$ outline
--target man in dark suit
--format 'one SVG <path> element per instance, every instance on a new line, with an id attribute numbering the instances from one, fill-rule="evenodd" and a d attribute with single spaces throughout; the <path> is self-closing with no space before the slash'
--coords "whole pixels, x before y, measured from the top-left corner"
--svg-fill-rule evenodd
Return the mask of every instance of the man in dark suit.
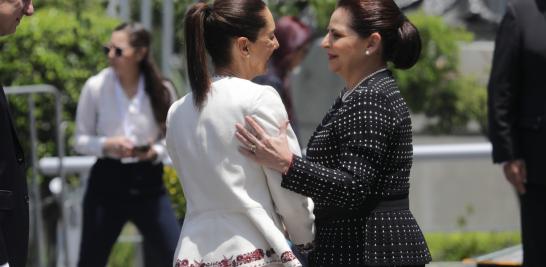
<path id="1" fill-rule="evenodd" d="M 546 0 L 519 0 L 509 1 L 506 13 L 501 23 L 496 40 L 493 65 L 488 88 L 489 92 L 489 127 L 490 137 L 493 147 L 493 162 L 502 163 L 504 173 L 507 179 L 515 188 L 520 195 L 522 235 L 524 255 L 524 266 L 546 266 L 546 13 Z"/>
<path id="2" fill-rule="evenodd" d="M 24 165 L 25 162 L 22 149 L 16 134 L 6 98 L 3 89 L 0 84 L 0 267 L 25 267 L 28 247 L 28 195 Z M 0 0 L 0 36 L 2 36 L 14 33 L 16 28 L 24 15 L 30 16 L 33 12 L 33 6 L 31 0 Z"/>

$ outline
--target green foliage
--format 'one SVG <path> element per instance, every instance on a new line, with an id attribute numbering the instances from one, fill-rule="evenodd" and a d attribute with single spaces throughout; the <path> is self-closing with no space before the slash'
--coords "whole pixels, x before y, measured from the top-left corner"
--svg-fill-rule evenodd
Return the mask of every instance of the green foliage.
<path id="1" fill-rule="evenodd" d="M 167 165 L 164 169 L 164 175 L 163 179 L 168 192 L 171 198 L 171 201 L 176 214 L 177 218 L 183 219 L 186 211 L 186 202 L 183 191 L 176 172 L 175 169 Z"/>
<path id="2" fill-rule="evenodd" d="M 44 7 L 31 17 L 24 19 L 16 34 L 0 39 L 0 80 L 6 85 L 50 84 L 58 88 L 65 97 L 63 105 L 64 112 L 63 119 L 69 122 L 66 136 L 72 136 L 73 125 L 80 89 L 88 78 L 107 65 L 106 57 L 102 56 L 101 47 L 108 39 L 113 28 L 119 22 L 105 16 L 100 10 L 92 10 L 83 12 L 79 18 L 73 13 L 69 13 L 60 9 Z M 52 155 L 55 151 L 53 144 L 56 139 L 54 131 L 54 97 L 39 95 L 35 97 L 37 105 L 36 117 L 40 147 L 38 156 Z M 26 114 L 28 114 L 28 106 L 24 97 L 15 97 L 10 98 L 21 138 L 28 152 L 28 135 Z"/>
<path id="3" fill-rule="evenodd" d="M 325 31 L 329 23 L 329 20 L 331 15 L 335 9 L 337 2 L 336 0 L 309 0 L 309 3 L 315 15 L 315 17 L 317 24 L 318 29 L 317 30 L 321 31 Z"/>
<path id="4" fill-rule="evenodd" d="M 106 266 L 113 267 L 117 267 L 136 266 L 136 247 L 134 243 L 124 242 L 117 242 L 112 249 L 110 256 L 108 260 L 108 265 Z"/>
<path id="5" fill-rule="evenodd" d="M 426 233 L 425 237 L 433 258 L 433 261 L 459 261 L 468 258 L 493 252 L 501 249 L 519 244 L 521 240 L 519 232 L 461 232 L 449 233 L 440 232 L 436 233 Z"/>
<path id="6" fill-rule="evenodd" d="M 63 118 L 67 123 L 67 139 L 72 139 L 77 104 L 81 88 L 87 79 L 102 69 L 107 66 L 107 59 L 102 53 L 102 45 L 107 42 L 110 37 L 112 29 L 119 24 L 117 20 L 107 17 L 102 7 L 98 6 L 94 9 L 87 10 L 77 17 L 75 12 L 70 12 L 62 9 L 68 9 L 73 1 L 65 1 L 57 0 L 61 9 L 45 6 L 40 9 L 31 17 L 25 18 L 15 34 L 11 36 L 0 39 L 0 80 L 3 84 L 11 86 L 37 84 L 50 84 L 58 88 L 64 96 L 63 103 L 64 114 Z M 56 155 L 54 124 L 54 100 L 52 96 L 36 95 L 35 100 L 37 107 L 35 111 L 39 140 L 38 157 Z M 25 97 L 10 97 L 10 101 L 17 125 L 18 131 L 26 151 L 29 151 L 28 115 L 28 105 Z M 166 168 L 165 175 L 165 182 L 172 199 L 179 218 L 183 217 L 185 210 L 185 201 L 176 174 L 172 168 Z M 69 141 L 67 155 L 73 154 Z"/>
<path id="7" fill-rule="evenodd" d="M 422 113 L 434 120 L 428 129 L 434 133 L 448 133 L 465 129 L 469 121 L 477 121 L 484 131 L 485 125 L 486 90 L 484 86 L 480 85 L 475 78 L 463 76 L 458 70 L 459 66 L 459 47 L 462 42 L 470 42 L 473 38 L 472 34 L 463 29 L 455 28 L 447 25 L 441 17 L 426 15 L 420 11 L 408 16 L 418 29 L 421 35 L 423 47 L 420 61 L 412 68 L 408 70 L 395 70 L 394 73 L 400 86 L 401 90 L 413 113 Z"/>
<path id="8" fill-rule="evenodd" d="M 268 7 L 276 18 L 283 16 L 298 16 L 302 11 L 308 4 L 308 1 L 304 0 L 268 0 Z"/>

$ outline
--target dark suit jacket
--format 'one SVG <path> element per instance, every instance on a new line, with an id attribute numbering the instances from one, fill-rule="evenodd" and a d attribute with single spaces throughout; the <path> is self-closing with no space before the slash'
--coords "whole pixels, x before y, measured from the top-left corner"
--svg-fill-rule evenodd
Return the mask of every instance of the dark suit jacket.
<path id="1" fill-rule="evenodd" d="M 24 267 L 26 263 L 28 242 L 29 217 L 28 214 L 28 195 L 26 179 L 24 167 L 25 162 L 22 148 L 16 135 L 5 94 L 3 89 L 0 85 L 0 265 L 9 262 L 10 267 Z"/>
<path id="2" fill-rule="evenodd" d="M 492 70 L 488 87 L 489 95 L 489 133 L 493 148 L 493 159 L 495 163 L 516 159 L 524 159 L 527 165 L 528 182 L 546 184 L 546 171 L 544 163 L 546 144 L 546 17 L 544 13 L 546 9 L 546 0 L 518 0 L 508 2 L 507 11 L 501 23 L 496 40 Z"/>

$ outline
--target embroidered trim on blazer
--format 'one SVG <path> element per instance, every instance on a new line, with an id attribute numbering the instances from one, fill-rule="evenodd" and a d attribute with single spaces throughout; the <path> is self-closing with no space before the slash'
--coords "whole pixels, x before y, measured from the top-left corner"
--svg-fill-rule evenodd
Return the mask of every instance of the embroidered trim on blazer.
<path id="1" fill-rule="evenodd" d="M 253 264 L 251 266 L 255 267 L 264 266 L 275 262 L 282 263 L 287 263 L 296 259 L 296 257 L 292 251 L 287 251 L 283 252 L 279 260 L 274 250 L 270 249 L 264 252 L 264 249 L 256 249 L 255 251 L 243 254 L 238 255 L 234 257 L 233 255 L 229 257 L 224 256 L 223 260 L 215 262 L 211 262 L 195 261 L 192 263 L 187 259 L 177 259 L 175 267 L 231 267 L 242 266 L 248 264 Z"/>

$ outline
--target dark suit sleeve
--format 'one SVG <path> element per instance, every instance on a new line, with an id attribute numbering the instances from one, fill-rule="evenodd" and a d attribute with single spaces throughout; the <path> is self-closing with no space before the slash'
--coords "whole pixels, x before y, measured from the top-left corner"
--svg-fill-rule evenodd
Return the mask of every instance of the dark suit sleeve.
<path id="1" fill-rule="evenodd" d="M 5 241 L 3 234 L 4 233 L 1 226 L 0 227 L 0 265 L 2 265 L 8 262 L 8 258 L 6 246 Z M 0 215 L 0 220 L 2 219 L 1 216 L 3 215 Z"/>
<path id="2" fill-rule="evenodd" d="M 515 125 L 517 117 L 516 113 L 517 109 L 518 88 L 520 79 L 518 70 L 520 65 L 520 52 L 521 44 L 520 31 L 518 27 L 513 6 L 508 5 L 507 11 L 502 20 L 496 39 L 492 70 L 488 86 L 489 130 L 489 135 L 493 148 L 493 161 L 497 163 L 518 158 L 518 145 L 515 138 Z"/>
<path id="3" fill-rule="evenodd" d="M 0 124 L 2 128 L 0 131 L 0 143 L 0 163 L 0 190 L 5 190 L 8 178 L 7 167 L 7 156 L 4 151 L 7 150 L 6 144 L 8 144 L 8 131 L 11 130 L 9 125 L 8 116 L 7 102 L 6 98 L 4 94 L 3 88 L 0 84 Z M 4 233 L 5 229 L 2 229 L 3 221 L 5 216 L 8 211 L 2 207 L 9 205 L 5 202 L 7 201 L 7 197 L 2 197 L 0 194 L 0 265 L 6 263 L 8 259 L 7 254 L 7 250 L 5 244 Z"/>
<path id="4" fill-rule="evenodd" d="M 368 92 L 363 98 L 351 103 L 351 107 L 336 121 L 336 140 L 329 144 L 325 144 L 317 149 L 326 146 L 339 146 L 339 156 L 330 158 L 338 168 L 332 169 L 294 155 L 293 163 L 287 174 L 283 175 L 282 186 L 291 190 L 310 197 L 315 200 L 324 200 L 337 207 L 351 208 L 361 206 L 369 195 L 372 184 L 376 181 L 385 157 L 390 138 L 397 120 L 387 102 L 386 97 L 375 92 Z"/>

